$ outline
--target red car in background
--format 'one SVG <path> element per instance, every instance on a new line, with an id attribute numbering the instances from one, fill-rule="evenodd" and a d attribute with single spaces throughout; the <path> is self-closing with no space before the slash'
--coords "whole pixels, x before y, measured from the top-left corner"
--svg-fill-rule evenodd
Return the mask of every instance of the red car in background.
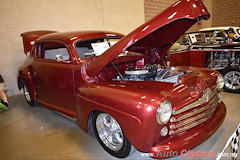
<path id="1" fill-rule="evenodd" d="M 126 36 L 115 32 L 99 31 L 66 32 L 44 31 L 38 31 L 26 32 L 22 34 L 25 52 L 27 57 L 22 66 L 19 67 L 18 76 L 18 87 L 22 89 L 27 102 L 32 106 L 39 104 L 55 111 L 75 121 L 84 131 L 88 132 L 88 124 L 92 124 L 94 131 L 99 142 L 106 151 L 112 155 L 121 158 L 127 157 L 132 152 L 134 147 L 141 152 L 150 152 L 152 157 L 159 158 L 168 158 L 180 154 L 182 150 L 192 149 L 206 140 L 221 126 L 226 114 L 226 109 L 224 103 L 219 101 L 220 92 L 223 85 L 223 79 L 219 72 L 207 69 L 182 67 L 171 67 L 161 66 L 166 52 L 175 41 L 193 25 L 201 19 L 209 19 L 209 14 L 201 0 L 183 0 L 177 2 L 167 9 Z M 168 153 L 174 151 L 174 155 Z"/>

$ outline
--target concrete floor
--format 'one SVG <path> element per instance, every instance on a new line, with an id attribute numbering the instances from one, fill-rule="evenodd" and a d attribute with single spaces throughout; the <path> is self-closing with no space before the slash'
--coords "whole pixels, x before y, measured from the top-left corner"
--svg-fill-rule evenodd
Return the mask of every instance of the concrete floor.
<path id="1" fill-rule="evenodd" d="M 29 159 L 33 160 L 42 159 L 40 160 L 51 159 L 73 160 L 82 159 L 116 159 L 104 151 L 92 133 L 84 133 L 77 125 L 77 124 L 67 119 L 52 111 L 42 107 L 29 107 L 22 95 L 18 95 L 9 98 L 11 109 L 8 111 L 0 111 L 0 160 L 11 160 L 16 159 L 21 160 L 25 160 Z M 227 107 L 227 116 L 223 124 L 216 133 L 201 145 L 190 151 L 203 151 L 214 152 L 215 155 L 221 151 L 228 139 L 234 131 L 240 121 L 240 110 L 239 106 L 240 98 L 240 94 L 234 94 L 223 92 L 222 95 L 222 101 L 224 101 Z M 137 151 L 126 159 L 153 159 Z M 171 160 L 186 159 L 195 159 L 193 158 L 185 158 L 179 156 L 169 159 Z M 214 158 L 194 158 L 197 159 L 216 159 Z M 229 157 L 225 157 L 221 159 L 232 159 Z M 225 153 L 229 153 L 229 149 L 228 147 Z"/>

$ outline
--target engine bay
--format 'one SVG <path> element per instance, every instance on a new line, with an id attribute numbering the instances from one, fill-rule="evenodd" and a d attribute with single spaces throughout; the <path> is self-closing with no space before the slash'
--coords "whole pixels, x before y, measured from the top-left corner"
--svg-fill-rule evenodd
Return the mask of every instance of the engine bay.
<path id="1" fill-rule="evenodd" d="M 139 68 L 135 66 L 130 66 L 125 69 L 124 75 L 120 75 L 116 77 L 117 78 L 112 80 L 118 80 L 137 81 L 155 81 L 164 82 L 179 83 L 179 78 L 187 74 L 191 73 L 191 71 L 177 68 L 175 67 L 168 67 L 170 68 L 164 67 L 159 66 L 161 65 L 155 64 L 146 64 L 143 68 Z"/>

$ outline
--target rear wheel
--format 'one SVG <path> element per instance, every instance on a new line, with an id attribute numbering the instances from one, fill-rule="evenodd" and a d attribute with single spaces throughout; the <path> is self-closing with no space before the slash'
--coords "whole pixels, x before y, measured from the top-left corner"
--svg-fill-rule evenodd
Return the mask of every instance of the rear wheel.
<path id="1" fill-rule="evenodd" d="M 224 79 L 224 87 L 223 87 L 225 91 L 235 93 L 240 93 L 240 69 L 236 67 L 229 67 L 225 69 L 222 72 Z"/>
<path id="2" fill-rule="evenodd" d="M 124 158 L 128 156 L 133 150 L 134 148 L 130 143 L 126 136 L 124 134 L 120 126 L 116 120 L 110 115 L 106 113 L 102 112 L 98 112 L 93 115 L 93 128 L 96 136 L 99 142 L 104 149 L 110 154 L 116 157 L 120 158 Z"/>
<path id="3" fill-rule="evenodd" d="M 30 96 L 30 93 L 27 88 L 25 84 L 23 82 L 23 93 L 25 98 L 27 102 L 30 106 L 35 107 L 38 105 L 36 100 L 32 100 Z"/>

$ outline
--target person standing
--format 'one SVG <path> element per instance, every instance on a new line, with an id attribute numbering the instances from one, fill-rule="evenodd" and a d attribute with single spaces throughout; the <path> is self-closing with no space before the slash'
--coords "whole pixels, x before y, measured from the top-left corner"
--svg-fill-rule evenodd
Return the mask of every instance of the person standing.
<path id="1" fill-rule="evenodd" d="M 0 73 L 0 109 L 7 110 L 9 109 L 8 100 L 6 92 L 8 90 L 6 84 L 5 85 L 4 80 L 1 75 Z"/>
<path id="2" fill-rule="evenodd" d="M 235 39 L 234 36 L 234 29 L 233 28 L 229 28 L 227 31 L 227 36 L 228 36 L 226 40 L 226 43 L 229 44 L 233 43 Z"/>

